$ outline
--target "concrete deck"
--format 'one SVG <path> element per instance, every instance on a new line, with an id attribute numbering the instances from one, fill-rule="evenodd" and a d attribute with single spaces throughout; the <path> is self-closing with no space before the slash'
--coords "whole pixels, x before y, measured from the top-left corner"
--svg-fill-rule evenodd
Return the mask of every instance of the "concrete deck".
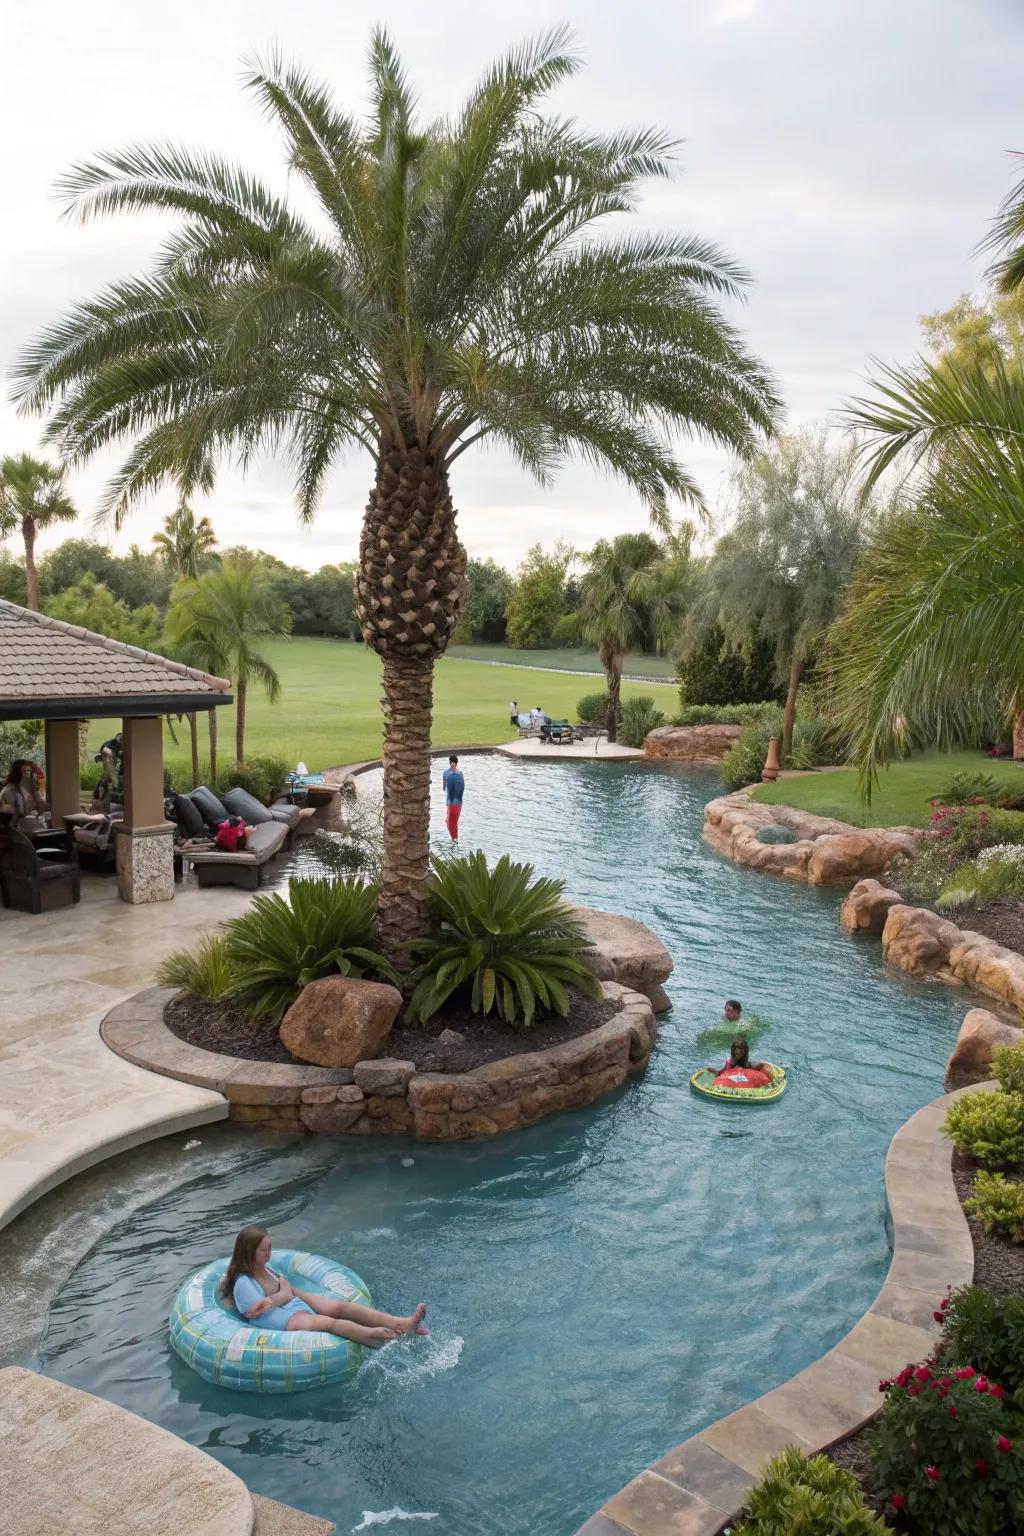
<path id="1" fill-rule="evenodd" d="M 517 739 L 494 747 L 494 751 L 516 758 L 561 760 L 568 759 L 596 759 L 604 761 L 615 759 L 641 759 L 645 757 L 644 751 L 616 743 L 612 744 L 602 737 L 593 737 L 561 746 L 542 742 L 535 737 Z"/>

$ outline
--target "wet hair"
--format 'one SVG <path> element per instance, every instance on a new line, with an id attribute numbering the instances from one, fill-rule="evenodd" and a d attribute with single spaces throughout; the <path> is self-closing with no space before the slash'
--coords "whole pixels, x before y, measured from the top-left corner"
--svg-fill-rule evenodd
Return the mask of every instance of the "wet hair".
<path id="1" fill-rule="evenodd" d="M 21 781 L 22 771 L 26 768 L 31 768 L 38 783 L 38 771 L 37 766 L 32 760 L 24 759 L 17 759 L 12 764 L 5 782 L 11 785 L 18 786 Z"/>
<path id="2" fill-rule="evenodd" d="M 235 1282 L 241 1275 L 251 1275 L 254 1269 L 256 1252 L 263 1240 L 269 1235 L 266 1229 L 261 1226 L 253 1224 L 242 1228 L 236 1237 L 231 1257 L 221 1287 L 222 1294 L 231 1297 Z"/>
<path id="3" fill-rule="evenodd" d="M 724 1007 L 727 1009 L 735 1009 L 738 1014 L 742 1012 L 742 1004 L 736 999 L 731 998 L 726 1000 Z"/>
<path id="4" fill-rule="evenodd" d="M 730 1053 L 731 1065 L 735 1067 L 746 1067 L 749 1063 L 749 1045 L 745 1037 L 736 1037 L 732 1043 Z"/>
<path id="5" fill-rule="evenodd" d="M 458 756 L 455 754 L 451 754 L 449 758 L 449 764 L 456 764 L 458 761 Z"/>

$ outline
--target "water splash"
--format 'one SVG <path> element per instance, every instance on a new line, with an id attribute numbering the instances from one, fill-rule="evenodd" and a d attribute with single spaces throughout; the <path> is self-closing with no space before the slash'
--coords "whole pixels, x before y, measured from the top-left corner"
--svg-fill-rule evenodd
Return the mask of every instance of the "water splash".
<path id="1" fill-rule="evenodd" d="M 352 1528 L 353 1532 L 360 1532 L 377 1525 L 386 1525 L 395 1520 L 403 1521 L 416 1520 L 432 1520 L 439 1517 L 437 1512 L 409 1512 L 397 1507 L 390 1510 L 377 1512 L 364 1510 L 362 1520 L 360 1524 Z"/>
<path id="2" fill-rule="evenodd" d="M 407 1389 L 455 1369 L 458 1364 L 464 1345 L 464 1339 L 458 1335 L 443 1339 L 432 1333 L 429 1337 L 406 1341 L 400 1340 L 375 1351 L 364 1365 L 362 1375 L 375 1379 L 378 1389 L 398 1387 Z"/>

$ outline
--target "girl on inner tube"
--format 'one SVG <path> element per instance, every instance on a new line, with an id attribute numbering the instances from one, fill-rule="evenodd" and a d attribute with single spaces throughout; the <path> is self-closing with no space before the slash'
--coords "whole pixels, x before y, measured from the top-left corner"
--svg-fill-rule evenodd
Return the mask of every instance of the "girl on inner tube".
<path id="1" fill-rule="evenodd" d="M 744 1037 L 737 1037 L 732 1043 L 729 1062 L 715 1076 L 713 1087 L 736 1089 L 770 1087 L 773 1081 L 769 1065 L 763 1062 L 751 1062 L 749 1058 L 749 1043 Z"/>

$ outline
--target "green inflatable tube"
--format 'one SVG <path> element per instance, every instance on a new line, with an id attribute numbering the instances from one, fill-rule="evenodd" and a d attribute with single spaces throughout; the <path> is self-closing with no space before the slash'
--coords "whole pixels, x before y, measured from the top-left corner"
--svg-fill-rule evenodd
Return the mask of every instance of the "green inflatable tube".
<path id="1" fill-rule="evenodd" d="M 755 1088 L 729 1088 L 715 1085 L 716 1072 L 706 1068 L 701 1069 L 692 1075 L 690 1081 L 691 1088 L 701 1096 L 721 1102 L 763 1105 L 779 1099 L 785 1091 L 787 1084 L 786 1072 L 782 1067 L 766 1063 L 772 1078 L 770 1086 Z"/>

